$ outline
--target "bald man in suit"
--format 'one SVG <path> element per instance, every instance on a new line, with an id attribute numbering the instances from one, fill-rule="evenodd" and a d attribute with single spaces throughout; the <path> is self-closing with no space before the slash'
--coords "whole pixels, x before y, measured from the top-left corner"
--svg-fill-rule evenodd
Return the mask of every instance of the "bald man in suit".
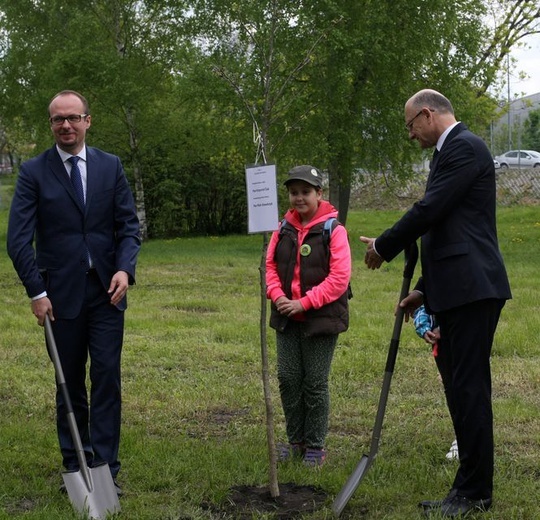
<path id="1" fill-rule="evenodd" d="M 483 140 L 468 130 L 464 124 L 457 121 L 450 101 L 437 91 L 427 89 L 418 92 L 408 100 L 405 106 L 406 127 L 410 138 L 417 140 L 423 149 L 435 147 L 424 197 L 407 211 L 399 221 L 376 238 L 360 237 L 367 246 L 365 261 L 370 269 L 379 268 L 384 261 L 389 262 L 411 243 L 421 237 L 421 253 L 422 275 L 414 289 L 399 305 L 405 309 L 407 318 L 423 303 L 440 325 L 441 339 L 436 362 L 443 381 L 447 401 L 459 448 L 460 462 L 451 490 L 443 500 L 428 500 L 420 504 L 426 516 L 453 518 L 477 510 L 485 512 L 492 504 L 494 457 L 490 357 L 494 335 L 502 308 L 511 295 L 508 279 L 498 245 L 496 225 L 496 190 L 494 164 L 490 153 Z"/>

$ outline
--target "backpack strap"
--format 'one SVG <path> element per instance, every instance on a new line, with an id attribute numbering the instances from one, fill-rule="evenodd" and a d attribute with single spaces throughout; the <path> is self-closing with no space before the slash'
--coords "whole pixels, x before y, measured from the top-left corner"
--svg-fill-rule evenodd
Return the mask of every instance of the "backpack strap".
<path id="1" fill-rule="evenodd" d="M 330 236 L 333 230 L 336 226 L 334 226 L 334 223 L 338 224 L 337 219 L 333 217 L 331 217 L 325 221 L 323 229 L 323 241 L 326 247 L 327 246 L 328 246 L 330 240 Z"/>
<path id="2" fill-rule="evenodd" d="M 323 229 L 323 242 L 328 249 L 329 247 L 330 237 L 333 230 L 340 224 L 336 218 L 332 217 L 325 221 Z M 353 294 L 350 282 L 349 281 L 348 288 L 348 299 L 351 299 L 353 296 Z"/>
<path id="3" fill-rule="evenodd" d="M 280 241 L 287 227 L 291 227 L 286 219 L 287 218 L 283 218 L 280 223 L 279 230 L 279 239 Z"/>
<path id="4" fill-rule="evenodd" d="M 330 239 L 331 234 L 333 230 L 339 223 L 336 218 L 332 217 L 327 219 L 324 223 L 322 234 L 323 238 L 323 242 L 326 247 L 328 247 Z M 282 235 L 284 230 L 284 226 L 288 225 L 288 222 L 284 217 L 281 221 L 279 229 L 279 234 Z"/>
<path id="5" fill-rule="evenodd" d="M 322 230 L 323 243 L 327 248 L 329 247 L 330 237 L 332 232 L 339 223 L 336 218 L 332 217 L 324 221 L 323 232 Z M 284 227 L 289 223 L 284 217 L 281 221 L 279 229 L 279 235 L 282 235 L 284 231 Z"/>

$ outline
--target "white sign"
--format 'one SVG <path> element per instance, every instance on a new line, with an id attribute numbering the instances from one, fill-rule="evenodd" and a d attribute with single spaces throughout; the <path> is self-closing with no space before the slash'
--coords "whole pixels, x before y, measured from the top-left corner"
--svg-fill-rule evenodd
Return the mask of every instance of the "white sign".
<path id="1" fill-rule="evenodd" d="M 246 179 L 248 203 L 248 233 L 267 232 L 277 230 L 279 226 L 277 193 L 276 182 L 276 167 L 273 163 L 263 165 L 251 165 L 246 167 Z"/>

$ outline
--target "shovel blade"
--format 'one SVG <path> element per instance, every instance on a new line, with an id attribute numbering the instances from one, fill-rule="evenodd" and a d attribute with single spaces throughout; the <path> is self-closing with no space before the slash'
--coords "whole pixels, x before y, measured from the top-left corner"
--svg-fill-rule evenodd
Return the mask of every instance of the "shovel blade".
<path id="1" fill-rule="evenodd" d="M 91 482 L 87 483 L 81 471 L 64 472 L 62 475 L 70 501 L 76 510 L 89 518 L 99 520 L 105 520 L 107 516 L 120 511 L 120 506 L 115 486 L 107 463 L 88 469 Z"/>
<path id="2" fill-rule="evenodd" d="M 371 465 L 372 460 L 369 456 L 364 454 L 351 475 L 349 477 L 337 496 L 332 505 L 332 511 L 338 518 L 354 493 Z"/>

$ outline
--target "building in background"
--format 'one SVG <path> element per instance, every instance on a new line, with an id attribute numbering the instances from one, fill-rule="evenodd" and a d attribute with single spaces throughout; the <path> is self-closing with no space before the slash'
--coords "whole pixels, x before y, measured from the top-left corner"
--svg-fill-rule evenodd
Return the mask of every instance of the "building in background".
<path id="1" fill-rule="evenodd" d="M 505 103 L 500 109 L 501 117 L 492 123 L 491 134 L 491 141 L 490 145 L 493 155 L 498 155 L 509 150 L 518 150 L 522 148 L 522 139 L 525 122 L 532 111 L 540 110 L 540 92 L 513 100 L 509 104 Z"/>

